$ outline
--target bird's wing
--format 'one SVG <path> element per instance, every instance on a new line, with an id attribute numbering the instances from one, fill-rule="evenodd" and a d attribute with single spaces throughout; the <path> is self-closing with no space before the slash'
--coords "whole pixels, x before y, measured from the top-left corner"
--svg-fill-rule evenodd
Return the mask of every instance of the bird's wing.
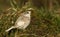
<path id="1" fill-rule="evenodd" d="M 18 17 L 15 23 L 18 23 L 16 22 L 21 21 L 22 17 Z"/>
<path id="2" fill-rule="evenodd" d="M 25 22 L 24 21 L 20 21 L 16 23 L 18 24 L 16 25 L 20 26 L 24 25 Z"/>

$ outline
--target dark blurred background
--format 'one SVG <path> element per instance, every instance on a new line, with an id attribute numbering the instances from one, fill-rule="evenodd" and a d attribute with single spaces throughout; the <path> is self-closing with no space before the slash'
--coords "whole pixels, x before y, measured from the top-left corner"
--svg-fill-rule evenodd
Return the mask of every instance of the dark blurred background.
<path id="1" fill-rule="evenodd" d="M 60 0 L 0 0 L 0 37 L 60 37 Z M 26 31 L 21 30 L 17 29 L 14 29 L 7 33 L 4 31 L 9 28 L 15 24 L 15 22 L 19 16 L 21 12 L 25 12 L 23 11 L 29 8 L 32 7 L 34 9 L 32 13 L 31 14 L 31 21 L 30 25 L 26 28 Z M 35 34 L 33 35 L 30 34 Z M 26 35 L 24 35 L 25 33 Z M 22 34 L 23 34 L 23 35 L 22 36 Z M 27 34 L 28 34 L 29 35 L 27 35 Z"/>

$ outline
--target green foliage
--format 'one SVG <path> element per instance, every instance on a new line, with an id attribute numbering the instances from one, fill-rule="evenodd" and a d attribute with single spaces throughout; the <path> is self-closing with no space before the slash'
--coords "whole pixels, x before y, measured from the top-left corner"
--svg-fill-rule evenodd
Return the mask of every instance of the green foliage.
<path id="1" fill-rule="evenodd" d="M 53 8 L 55 8 L 51 11 L 49 11 L 49 9 L 47 7 L 43 8 L 45 7 L 38 8 L 36 7 L 32 4 L 33 2 L 29 0 L 30 1 L 26 2 L 26 4 L 21 7 L 19 7 L 19 6 L 15 0 L 10 0 L 11 6 L 11 8 L 6 11 L 2 10 L 0 10 L 0 37 L 41 37 L 39 36 L 43 37 L 47 37 L 45 36 L 50 37 L 54 36 L 58 37 L 58 36 L 60 33 L 60 14 L 56 11 L 58 11 L 58 8 L 60 8 L 58 3 L 58 7 L 57 5 L 57 1 L 56 4 L 56 6 L 55 4 Z M 31 21 L 30 25 L 26 28 L 26 31 L 21 30 L 17 29 L 10 30 L 12 31 L 10 33 L 6 33 L 5 30 L 9 28 L 15 24 L 15 22 L 19 16 L 21 12 L 23 12 L 27 9 L 29 8 L 33 8 L 34 9 L 31 14 Z M 23 1 L 21 0 L 23 3 L 24 0 Z M 22 4 L 22 3 L 21 2 L 21 4 Z M 58 13 L 58 14 L 57 15 L 57 13 Z"/>

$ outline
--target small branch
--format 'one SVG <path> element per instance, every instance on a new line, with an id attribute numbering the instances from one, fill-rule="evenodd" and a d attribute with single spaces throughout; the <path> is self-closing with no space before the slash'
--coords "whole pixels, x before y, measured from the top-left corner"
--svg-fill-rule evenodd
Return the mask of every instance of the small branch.
<path id="1" fill-rule="evenodd" d="M 20 36 L 27 35 L 32 35 L 38 37 L 38 35 L 34 34 L 20 34 Z"/>
<path id="2" fill-rule="evenodd" d="M 8 11 L 12 9 L 12 10 L 17 11 L 17 9 L 11 7 L 6 10 L 7 11 Z"/>

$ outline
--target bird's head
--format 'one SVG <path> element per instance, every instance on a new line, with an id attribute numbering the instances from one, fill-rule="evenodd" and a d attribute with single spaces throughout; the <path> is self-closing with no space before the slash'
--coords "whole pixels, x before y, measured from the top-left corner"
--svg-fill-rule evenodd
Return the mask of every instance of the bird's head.
<path id="1" fill-rule="evenodd" d="M 31 8 L 27 9 L 24 13 L 24 16 L 28 16 L 27 17 L 31 15 L 32 9 L 33 8 Z"/>

